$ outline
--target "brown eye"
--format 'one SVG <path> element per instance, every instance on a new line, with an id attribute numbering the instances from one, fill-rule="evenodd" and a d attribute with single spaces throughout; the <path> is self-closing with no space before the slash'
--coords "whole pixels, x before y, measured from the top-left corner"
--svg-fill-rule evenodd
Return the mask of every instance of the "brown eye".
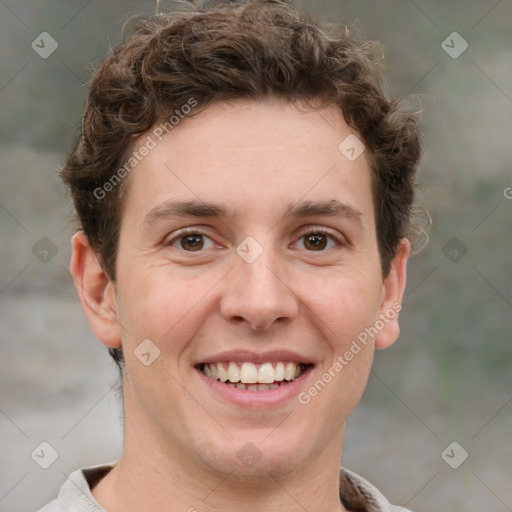
<path id="1" fill-rule="evenodd" d="M 312 233 L 304 236 L 304 246 L 308 249 L 315 251 L 320 251 L 325 249 L 327 245 L 328 240 L 328 236 L 324 234 L 320 233 Z"/>
<path id="2" fill-rule="evenodd" d="M 204 242 L 203 235 L 199 234 L 190 234 L 192 235 L 187 235 L 180 238 L 180 244 L 182 248 L 188 251 L 197 251 L 203 248 Z"/>
<path id="3" fill-rule="evenodd" d="M 176 231 L 175 236 L 165 243 L 166 246 L 170 246 L 182 251 L 191 252 L 202 252 L 206 250 L 216 248 L 215 242 L 209 236 L 194 228 L 189 228 Z"/>

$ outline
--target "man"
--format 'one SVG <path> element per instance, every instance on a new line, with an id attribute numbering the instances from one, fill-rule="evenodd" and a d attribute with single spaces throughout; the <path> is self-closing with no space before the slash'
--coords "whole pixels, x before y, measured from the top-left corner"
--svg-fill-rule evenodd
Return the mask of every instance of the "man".
<path id="1" fill-rule="evenodd" d="M 375 348 L 391 346 L 399 334 L 398 314 L 405 285 L 415 170 L 420 152 L 416 121 L 381 92 L 379 73 L 369 45 L 352 40 L 346 32 L 324 28 L 303 16 L 286 0 L 215 3 L 204 10 L 189 5 L 181 11 L 142 19 L 132 36 L 105 60 L 90 84 L 82 137 L 69 156 L 61 174 L 73 197 L 82 230 L 73 237 L 71 269 L 87 318 L 97 338 L 109 348 L 122 373 L 125 420 L 123 455 L 116 464 L 77 470 L 45 511 L 133 511 L 399 511 L 382 494 L 360 476 L 340 467 L 346 420 L 358 402 L 366 384 Z"/>

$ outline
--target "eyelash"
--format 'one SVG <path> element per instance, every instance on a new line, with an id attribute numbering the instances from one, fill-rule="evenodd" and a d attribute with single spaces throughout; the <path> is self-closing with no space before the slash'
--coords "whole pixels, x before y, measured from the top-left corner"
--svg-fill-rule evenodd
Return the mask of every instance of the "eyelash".
<path id="1" fill-rule="evenodd" d="M 200 235 L 211 239 L 209 235 L 197 228 L 184 228 L 178 232 L 173 238 L 165 242 L 164 246 L 172 246 L 176 242 L 185 237 L 191 235 Z M 184 252 L 202 252 L 200 251 L 186 251 L 183 249 Z"/>
<path id="2" fill-rule="evenodd" d="M 318 234 L 322 234 L 327 236 L 339 246 L 344 246 L 348 245 L 345 239 L 336 236 L 330 231 L 322 227 L 312 227 L 302 232 L 298 238 L 298 240 L 308 235 Z M 184 238 L 189 235 L 200 235 L 211 239 L 211 237 L 206 233 L 197 228 L 182 228 L 172 239 L 165 243 L 166 246 L 171 246 L 182 238 Z M 319 251 L 307 251 L 310 252 L 325 252 L 331 250 L 332 248 Z M 186 251 L 182 249 L 185 252 L 202 252 L 201 250 L 197 251 Z"/>
<path id="3" fill-rule="evenodd" d="M 342 246 L 347 244 L 341 238 L 336 236 L 330 231 L 325 228 L 319 227 L 313 227 L 301 232 L 299 239 L 303 239 L 306 235 L 322 234 L 327 236 L 331 240 L 335 242 L 337 246 Z M 332 249 L 327 249 L 320 251 L 307 251 L 310 252 L 326 252 Z"/>

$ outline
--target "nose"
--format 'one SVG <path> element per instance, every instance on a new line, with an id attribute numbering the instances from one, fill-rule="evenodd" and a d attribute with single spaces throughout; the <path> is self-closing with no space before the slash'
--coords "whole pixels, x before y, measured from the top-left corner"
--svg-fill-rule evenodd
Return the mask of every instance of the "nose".
<path id="1" fill-rule="evenodd" d="M 239 325 L 245 324 L 255 330 L 267 330 L 276 323 L 294 318 L 298 313 L 299 307 L 297 298 L 292 289 L 292 285 L 283 271 L 282 266 L 277 265 L 274 256 L 265 250 L 256 260 L 250 263 L 237 256 L 234 267 L 225 283 L 225 289 L 221 299 L 220 308 L 223 318 L 231 323 L 235 323 Z"/>

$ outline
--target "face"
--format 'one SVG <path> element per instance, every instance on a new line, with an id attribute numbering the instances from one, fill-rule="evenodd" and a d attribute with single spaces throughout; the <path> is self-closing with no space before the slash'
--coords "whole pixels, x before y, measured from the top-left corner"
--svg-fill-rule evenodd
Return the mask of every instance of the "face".
<path id="1" fill-rule="evenodd" d="M 198 470 L 256 478 L 269 472 L 276 476 L 300 468 L 339 464 L 345 421 L 359 400 L 367 380 L 375 346 L 387 346 L 397 337 L 397 307 L 405 282 L 406 243 L 401 244 L 389 275 L 383 279 L 377 246 L 369 167 L 366 153 L 350 162 L 337 147 L 352 132 L 334 106 L 318 112 L 304 112 L 287 103 L 270 102 L 217 103 L 194 117 L 183 120 L 137 166 L 130 175 L 120 231 L 115 284 L 107 282 L 103 299 L 116 321 L 106 318 L 91 320 L 99 339 L 112 347 L 122 343 L 126 362 L 124 392 L 126 439 Z"/>

